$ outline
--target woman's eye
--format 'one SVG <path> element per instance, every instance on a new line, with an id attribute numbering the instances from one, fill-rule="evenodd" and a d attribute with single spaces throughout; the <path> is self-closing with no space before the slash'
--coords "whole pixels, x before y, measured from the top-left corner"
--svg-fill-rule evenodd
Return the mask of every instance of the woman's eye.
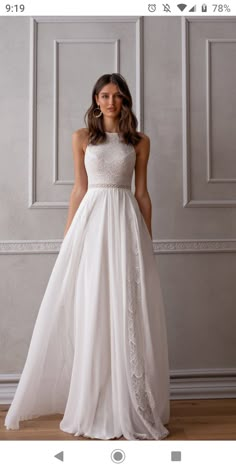
<path id="1" fill-rule="evenodd" d="M 115 96 L 119 98 L 120 98 L 123 96 L 119 94 L 117 95 Z M 108 96 L 107 95 L 103 95 L 102 98 L 107 98 Z"/>

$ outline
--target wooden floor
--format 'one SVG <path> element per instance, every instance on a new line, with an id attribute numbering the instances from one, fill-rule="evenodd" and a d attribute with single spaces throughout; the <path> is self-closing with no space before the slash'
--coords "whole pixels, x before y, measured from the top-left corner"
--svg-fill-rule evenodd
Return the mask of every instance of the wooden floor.
<path id="1" fill-rule="evenodd" d="M 211 400 L 175 400 L 171 401 L 171 418 L 167 427 L 171 434 L 163 440 L 236 440 L 236 399 L 213 399 Z M 81 437 L 76 437 L 70 434 L 60 431 L 59 425 L 62 415 L 43 416 L 32 420 L 24 421 L 20 423 L 20 429 L 16 431 L 10 430 L 6 430 L 4 426 L 4 419 L 9 406 L 0 406 L 0 440 L 90 440 L 92 439 Z M 125 440 L 123 437 L 118 440 Z"/>

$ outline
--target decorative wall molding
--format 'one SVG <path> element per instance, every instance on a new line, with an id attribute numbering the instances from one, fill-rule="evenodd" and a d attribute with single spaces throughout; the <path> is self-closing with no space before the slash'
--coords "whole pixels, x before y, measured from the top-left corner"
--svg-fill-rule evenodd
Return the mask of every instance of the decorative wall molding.
<path id="1" fill-rule="evenodd" d="M 136 114 L 139 124 L 139 131 L 143 131 L 143 17 L 132 16 L 130 17 L 62 17 L 31 17 L 30 20 L 30 85 L 29 136 L 29 198 L 28 209 L 60 209 L 68 207 L 68 202 L 63 202 L 37 201 L 36 186 L 36 162 L 37 156 L 36 148 L 37 126 L 37 51 L 38 23 L 104 23 L 114 22 L 129 23 L 135 23 L 136 33 Z M 73 182 L 67 181 L 58 182 L 57 175 L 57 166 L 55 157 L 57 153 L 57 108 L 56 104 L 57 88 L 54 92 L 54 135 L 53 139 L 54 143 L 54 174 L 52 177 L 52 183 L 64 185 L 72 185 Z M 119 40 L 115 38 L 110 41 L 117 42 L 115 53 L 116 68 L 119 70 Z M 97 41 L 94 39 L 68 40 L 70 42 Z M 56 55 L 54 55 L 54 78 L 56 70 Z M 56 89 L 58 84 L 58 77 L 55 80 Z M 105 40 L 98 39 L 99 42 L 105 42 Z M 63 40 L 65 43 L 67 40 Z"/>
<path id="2" fill-rule="evenodd" d="M 190 62 L 189 39 L 189 23 L 198 22 L 202 23 L 207 22 L 223 21 L 225 19 L 236 24 L 236 20 L 230 19 L 225 17 L 217 18 L 209 18 L 197 17 L 193 18 L 187 17 L 181 17 L 182 25 L 182 97 L 183 119 L 182 123 L 183 135 L 183 207 L 236 207 L 236 200 L 221 199 L 217 200 L 192 200 L 191 191 L 191 160 L 190 137 L 190 101 L 189 97 L 190 85 Z M 209 146 L 209 133 L 210 127 L 209 118 L 209 107 L 208 109 L 207 132 L 208 148 Z M 208 69 L 207 85 L 208 101 L 209 99 L 209 71 Z M 208 40 L 206 40 L 206 58 L 208 53 Z M 231 180 L 227 179 L 227 182 L 232 181 L 236 180 L 236 179 Z M 224 41 L 224 37 L 223 39 L 219 39 L 219 41 Z M 214 41 L 218 41 L 218 39 L 214 39 Z M 218 182 L 222 182 L 221 178 Z"/>
<path id="3" fill-rule="evenodd" d="M 229 252 L 231 253 L 236 252 L 236 239 L 220 239 L 215 240 L 211 239 L 181 240 L 174 239 L 172 240 L 153 240 L 153 250 L 154 254 L 174 254 L 179 253 L 183 254 L 192 253 L 216 253 Z M 62 243 L 61 239 L 56 240 L 14 240 L 0 241 L 0 255 L 32 254 L 58 254 Z"/>
<path id="4" fill-rule="evenodd" d="M 54 99 L 53 140 L 53 184 L 60 185 L 73 185 L 73 180 L 59 180 L 58 173 L 59 168 L 58 155 L 58 129 L 59 117 L 58 110 L 59 88 L 59 76 L 58 72 L 59 60 L 59 44 L 79 44 L 83 43 L 85 44 L 92 43 L 97 44 L 102 43 L 106 44 L 109 43 L 114 45 L 114 65 L 113 70 L 118 73 L 120 72 L 120 39 L 102 39 L 98 38 L 88 39 L 82 38 L 84 39 L 58 39 L 54 40 L 54 84 L 53 89 Z"/>
<path id="5" fill-rule="evenodd" d="M 153 249 L 155 254 L 163 254 L 180 253 L 184 254 L 189 253 L 201 253 L 232 252 L 236 252 L 236 240 L 230 239 L 213 240 L 207 239 L 186 240 L 153 240 Z"/>
<path id="6" fill-rule="evenodd" d="M 236 43 L 236 39 L 221 39 L 206 39 L 206 80 L 207 88 L 206 93 L 207 115 L 207 135 L 206 133 L 207 139 L 207 183 L 229 183 L 236 182 L 236 178 L 213 178 L 212 173 L 212 148 L 211 141 L 212 137 L 211 128 L 212 119 L 211 112 L 211 95 L 210 91 L 211 85 L 211 79 L 212 75 L 211 70 L 212 59 L 211 58 L 212 44 L 219 43 L 219 44 L 230 43 Z M 234 200 L 235 205 L 236 204 L 236 200 Z"/>
<path id="7" fill-rule="evenodd" d="M 222 398 L 236 398 L 236 369 L 232 368 L 227 368 L 223 369 L 187 369 L 170 371 L 170 389 L 171 399 L 179 399 Z"/>
<path id="8" fill-rule="evenodd" d="M 179 399 L 222 398 L 236 398 L 236 369 L 230 368 L 223 369 L 194 369 L 170 370 L 170 396 L 171 400 Z M 20 378 L 20 374 L 0 374 L 0 405 L 9 405 L 12 401 Z"/>
<path id="9" fill-rule="evenodd" d="M 141 18 L 141 19 L 144 17 L 132 16 L 103 16 L 105 17 L 97 16 L 92 16 L 94 17 L 86 16 L 71 16 L 73 17 L 67 16 L 62 17 L 60 16 L 35 16 L 32 18 L 38 22 L 36 23 L 80 23 L 78 22 L 88 23 L 107 22 L 118 23 L 122 22 L 123 23 L 131 23 L 135 22 Z"/>
<path id="10" fill-rule="evenodd" d="M 59 253 L 60 247 L 63 240 L 17 240 L 13 241 L 0 241 L 0 255 L 5 255 L 3 254 L 9 255 L 14 254 L 12 255 L 21 254 L 42 254 L 55 253 Z"/>
<path id="11" fill-rule="evenodd" d="M 36 141 L 37 119 L 36 111 L 37 95 L 36 96 L 37 90 L 37 33 L 38 33 L 36 20 L 32 18 L 30 20 L 30 37 L 29 46 L 30 50 L 29 69 L 29 89 L 30 93 L 29 102 L 29 200 L 28 207 L 33 209 L 36 202 Z"/>

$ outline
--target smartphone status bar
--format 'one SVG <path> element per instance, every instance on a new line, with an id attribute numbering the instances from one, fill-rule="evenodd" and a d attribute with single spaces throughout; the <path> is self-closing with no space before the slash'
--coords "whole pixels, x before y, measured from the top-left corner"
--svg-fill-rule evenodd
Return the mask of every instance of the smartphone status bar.
<path id="1" fill-rule="evenodd" d="M 0 16 L 48 16 L 53 15 L 62 16 L 115 16 L 119 15 L 126 16 L 201 16 L 214 16 L 219 17 L 236 15 L 236 3 L 231 0 L 220 3 L 215 2 L 189 1 L 183 3 L 176 1 L 150 3 L 149 1 L 123 2 L 113 2 L 104 0 L 85 2 L 78 2 L 75 0 L 67 0 L 66 2 L 54 3 L 54 1 L 36 0 L 19 0 L 19 2 L 6 2 L 1 1 L 0 8 Z"/>

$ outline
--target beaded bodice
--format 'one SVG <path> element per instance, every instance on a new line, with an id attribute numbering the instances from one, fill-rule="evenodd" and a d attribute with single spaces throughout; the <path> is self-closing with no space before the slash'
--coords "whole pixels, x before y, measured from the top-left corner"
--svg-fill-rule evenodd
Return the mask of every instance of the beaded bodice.
<path id="1" fill-rule="evenodd" d="M 133 145 L 124 143 L 120 140 L 118 133 L 106 133 L 107 138 L 106 142 L 96 145 L 88 144 L 85 153 L 85 166 L 88 178 L 88 186 L 97 186 L 101 185 L 123 187 L 131 188 L 131 184 L 136 158 L 136 153 Z"/>

